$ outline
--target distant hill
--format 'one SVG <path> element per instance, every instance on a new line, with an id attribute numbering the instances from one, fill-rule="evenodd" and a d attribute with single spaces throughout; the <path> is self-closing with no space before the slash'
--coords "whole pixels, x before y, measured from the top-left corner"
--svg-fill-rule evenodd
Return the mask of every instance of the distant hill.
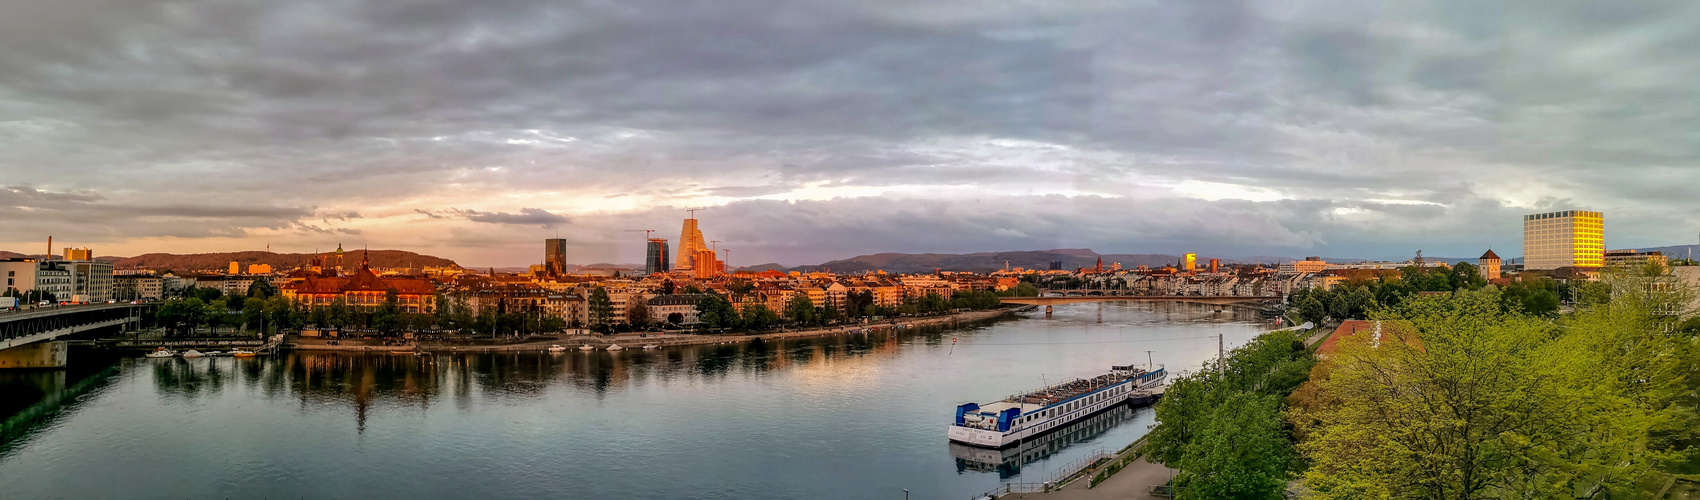
<path id="1" fill-rule="evenodd" d="M 1645 252 L 1657 251 L 1669 258 L 1689 258 L 1693 255 L 1700 255 L 1700 245 L 1674 245 L 1672 246 L 1667 246 L 1635 249 L 1638 251 Z"/>
<path id="2" fill-rule="evenodd" d="M 116 269 L 145 269 L 187 271 L 226 271 L 230 262 L 238 262 L 244 269 L 251 264 L 269 264 L 276 272 L 306 265 L 315 254 L 279 253 L 260 251 L 191 254 L 150 253 L 128 258 L 112 258 Z M 459 267 L 453 260 L 399 250 L 371 250 L 368 255 L 370 265 L 375 268 L 428 267 Z M 344 268 L 354 268 L 360 263 L 363 250 L 345 251 L 342 264 Z M 107 256 L 98 259 L 108 260 Z M 327 265 L 336 265 L 333 261 Z"/>
<path id="3" fill-rule="evenodd" d="M 759 272 L 771 270 L 784 271 L 790 270 L 792 268 L 776 263 L 767 263 L 751 266 L 738 266 L 736 269 L 754 272 Z"/>
<path id="4" fill-rule="evenodd" d="M 835 272 L 855 273 L 880 270 L 892 273 L 918 273 L 942 270 L 988 272 L 1003 269 L 1007 263 L 1009 268 L 1048 269 L 1051 262 L 1060 262 L 1063 270 L 1094 266 L 1101 256 L 1106 269 L 1119 262 L 1125 269 L 1143 265 L 1156 267 L 1179 262 L 1180 256 L 1160 254 L 1098 254 L 1086 249 L 1058 249 L 1056 250 L 993 252 L 962 254 L 926 254 L 880 253 L 832 261 L 813 266 L 798 266 L 789 270 L 814 270 L 829 269 Z"/>

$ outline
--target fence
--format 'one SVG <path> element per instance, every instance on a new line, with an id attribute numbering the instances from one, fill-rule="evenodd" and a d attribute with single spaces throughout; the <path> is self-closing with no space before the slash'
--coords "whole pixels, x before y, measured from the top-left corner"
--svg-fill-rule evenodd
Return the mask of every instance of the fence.
<path id="1" fill-rule="evenodd" d="M 1100 448 L 1091 451 L 1085 456 L 1069 462 L 1053 471 L 1041 482 L 1017 482 L 1001 483 L 999 487 L 973 498 L 977 499 L 996 498 L 1000 496 L 1015 493 L 1034 493 L 1052 491 L 1061 487 L 1064 483 L 1075 475 L 1090 471 L 1092 467 L 1100 461 L 1113 458 L 1115 454 L 1106 449 Z"/>

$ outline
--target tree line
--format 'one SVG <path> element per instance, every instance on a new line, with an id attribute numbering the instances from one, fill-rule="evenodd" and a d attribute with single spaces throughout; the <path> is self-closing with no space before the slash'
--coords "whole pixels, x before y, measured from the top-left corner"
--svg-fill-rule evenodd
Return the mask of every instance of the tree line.
<path id="1" fill-rule="evenodd" d="M 1511 287 L 1461 286 L 1446 294 L 1401 296 L 1398 301 L 1371 302 L 1364 316 L 1381 322 L 1378 335 L 1361 334 L 1339 340 L 1325 358 L 1317 358 L 1290 332 L 1270 332 L 1233 351 L 1223 363 L 1174 380 L 1158 405 L 1148 447 L 1151 459 L 1177 469 L 1175 498 L 1281 498 L 1295 480 L 1314 498 L 1524 499 L 1529 498 L 1648 498 L 1675 477 L 1700 474 L 1700 321 L 1692 307 L 1694 295 L 1663 270 L 1650 267 L 1609 271 L 1601 281 L 1572 287 L 1575 309 L 1565 314 L 1527 306 Z"/>

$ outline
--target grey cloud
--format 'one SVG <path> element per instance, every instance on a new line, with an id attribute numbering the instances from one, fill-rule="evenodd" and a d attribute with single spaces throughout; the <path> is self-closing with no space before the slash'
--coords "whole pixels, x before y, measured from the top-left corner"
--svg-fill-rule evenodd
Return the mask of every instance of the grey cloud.
<path id="1" fill-rule="evenodd" d="M 1628 2 L 1605 9 L 1556 8 L 1546 3 L 1164 2 L 778 1 L 575 3 L 507 0 L 491 2 L 104 2 L 83 10 L 34 1 L 9 7 L 0 26 L 0 175 L 0 207 L 32 207 L 26 233 L 74 226 L 90 238 L 227 237 L 258 227 L 311 233 L 365 214 L 361 230 L 377 235 L 375 207 L 409 203 L 479 208 L 462 212 L 415 210 L 418 224 L 481 222 L 499 226 L 597 225 L 620 214 L 579 215 L 531 200 L 552 196 L 657 204 L 692 195 L 743 199 L 784 194 L 804 186 L 832 188 L 972 187 L 976 194 L 913 204 L 931 211 L 892 211 L 886 199 L 758 205 L 790 218 L 780 221 L 759 213 L 726 222 L 752 246 L 777 221 L 883 234 L 865 239 L 901 251 L 937 245 L 884 233 L 880 223 L 835 212 L 850 209 L 918 220 L 893 226 L 980 244 L 1072 241 L 1070 234 L 1113 234 L 1129 222 L 1075 216 L 1055 208 L 1186 209 L 1171 216 L 1213 228 L 1199 233 L 1143 221 L 1135 245 L 1170 245 L 1192 236 L 1223 251 L 1298 248 L 1380 251 L 1361 233 L 1423 226 L 1425 237 L 1462 242 L 1502 217 L 1547 206 L 1596 207 L 1614 214 L 1614 241 L 1662 243 L 1673 228 L 1700 225 L 1700 214 L 1670 210 L 1693 198 L 1696 167 L 1694 52 L 1700 41 L 1682 2 Z M 1159 201 L 1187 180 L 1272 191 L 1288 201 L 1248 205 L 1234 199 Z M 1024 217 L 945 217 L 1028 193 L 1074 193 Z M 794 238 L 787 262 L 860 244 Z M 510 192 L 527 201 L 488 206 Z M 1074 224 L 1068 235 L 1044 224 Z"/>
<path id="2" fill-rule="evenodd" d="M 523 208 L 517 213 L 493 212 L 481 212 L 474 210 L 457 211 L 468 220 L 475 222 L 517 225 L 536 225 L 546 228 L 552 228 L 560 224 L 566 224 L 572 222 L 569 218 L 536 208 Z"/>

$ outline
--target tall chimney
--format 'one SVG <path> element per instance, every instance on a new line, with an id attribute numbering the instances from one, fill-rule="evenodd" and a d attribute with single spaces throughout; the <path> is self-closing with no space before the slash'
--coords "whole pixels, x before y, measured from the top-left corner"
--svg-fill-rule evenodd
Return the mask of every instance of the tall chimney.
<path id="1" fill-rule="evenodd" d="M 47 244 L 47 249 L 46 256 L 43 260 L 52 260 L 53 253 L 52 246 L 52 237 L 50 234 Z"/>

